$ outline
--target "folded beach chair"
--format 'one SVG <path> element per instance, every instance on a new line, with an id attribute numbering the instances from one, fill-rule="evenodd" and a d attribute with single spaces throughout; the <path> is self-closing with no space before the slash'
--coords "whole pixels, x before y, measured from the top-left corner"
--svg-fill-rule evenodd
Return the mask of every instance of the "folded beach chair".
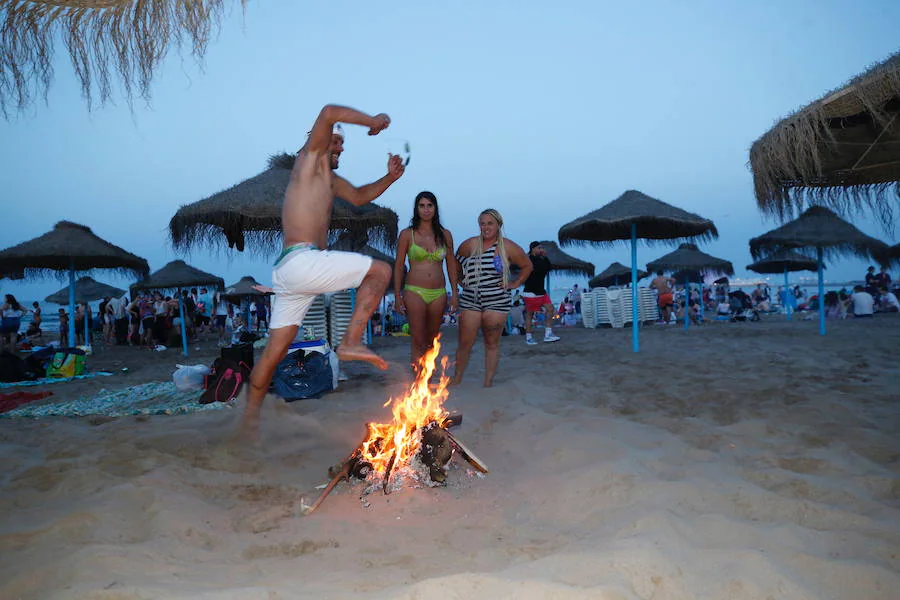
<path id="1" fill-rule="evenodd" d="M 309 332 L 315 339 L 327 339 L 328 332 L 327 317 L 327 313 L 324 295 L 318 295 L 314 301 L 301 324 L 301 333 Z"/>

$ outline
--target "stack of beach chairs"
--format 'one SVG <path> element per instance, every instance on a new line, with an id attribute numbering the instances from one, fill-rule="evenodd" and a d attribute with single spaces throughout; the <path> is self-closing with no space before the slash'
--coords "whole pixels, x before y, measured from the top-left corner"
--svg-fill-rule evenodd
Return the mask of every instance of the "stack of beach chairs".
<path id="1" fill-rule="evenodd" d="M 356 290 L 351 289 L 335 293 L 331 295 L 328 310 L 328 336 L 329 345 L 333 348 L 337 346 L 341 341 L 350 322 L 355 305 L 356 297 Z M 361 341 L 364 345 L 371 343 L 370 332 L 368 328 L 364 331 Z"/>
<path id="2" fill-rule="evenodd" d="M 305 335 L 307 333 L 317 339 L 326 339 L 328 332 L 328 312 L 326 308 L 325 296 L 320 295 L 316 297 L 301 324 L 301 333 Z"/>
<path id="3" fill-rule="evenodd" d="M 603 288 L 595 288 L 582 294 L 582 318 L 585 328 L 595 328 L 601 326 L 609 326 L 615 328 L 621 328 L 632 321 L 632 288 L 613 289 Z M 638 288 L 638 315 L 640 322 L 654 321 L 658 319 L 658 311 L 655 292 L 647 288 Z"/>

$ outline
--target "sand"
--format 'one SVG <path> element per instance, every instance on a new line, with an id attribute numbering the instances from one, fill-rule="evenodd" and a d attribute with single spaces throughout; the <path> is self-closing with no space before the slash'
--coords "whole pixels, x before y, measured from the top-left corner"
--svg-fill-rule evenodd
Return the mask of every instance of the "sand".
<path id="1" fill-rule="evenodd" d="M 454 458 L 447 488 L 405 488 L 387 496 L 376 493 L 360 498 L 361 486 L 342 483 L 313 516 L 299 516 L 300 502 L 360 440 L 366 420 L 388 420 L 384 401 L 407 385 L 408 338 L 380 338 L 375 347 L 395 365 L 385 374 L 354 364 L 349 382 L 323 399 L 296 402 L 266 401 L 260 446 L 236 445 L 232 437 L 239 409 L 191 415 L 92 419 L 0 420 L 0 556 L 0 598 L 101 599 L 461 598 L 520 599 L 894 599 L 900 589 L 900 416 L 897 357 L 900 317 L 880 315 L 869 321 L 830 322 L 828 336 L 820 338 L 815 322 L 716 323 L 684 332 L 680 325 L 644 328 L 640 355 L 631 353 L 630 330 L 561 330 L 562 342 L 527 348 L 522 337 L 503 337 L 501 366 L 493 389 L 481 388 L 483 353 L 477 345 L 465 383 L 453 389 L 447 407 L 465 415 L 455 433 L 492 468 L 483 478 Z M 116 354 L 132 374 L 53 386 L 56 399 L 167 377 L 181 359 L 175 351 L 145 360 L 137 352 Z M 446 350 L 455 350 L 455 330 L 445 332 Z"/>

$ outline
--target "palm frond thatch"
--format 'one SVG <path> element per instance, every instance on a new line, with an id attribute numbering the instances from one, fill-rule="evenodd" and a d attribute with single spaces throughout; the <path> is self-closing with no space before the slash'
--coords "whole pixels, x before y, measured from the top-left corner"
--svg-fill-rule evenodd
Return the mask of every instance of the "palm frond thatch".
<path id="1" fill-rule="evenodd" d="M 158 290 L 206 286 L 219 289 L 224 288 L 224 280 L 220 277 L 203 271 L 185 263 L 181 260 L 174 260 L 146 278 L 132 285 L 130 290 L 144 290 L 149 289 Z"/>
<path id="2" fill-rule="evenodd" d="M 704 274 L 715 274 L 734 275 L 734 270 L 731 262 L 714 257 L 699 250 L 695 244 L 683 243 L 676 250 L 646 264 L 648 271 L 677 271 L 700 272 Z"/>
<path id="3" fill-rule="evenodd" d="M 120 297 L 126 294 L 124 290 L 97 281 L 90 277 L 81 277 L 75 283 L 75 301 L 80 303 L 89 302 L 105 298 Z M 69 285 L 44 298 L 46 302 L 61 305 L 68 305 L 70 300 L 69 293 Z"/>
<path id="4" fill-rule="evenodd" d="M 563 271 L 583 275 L 587 277 L 592 277 L 595 272 L 595 267 L 592 263 L 578 259 L 562 251 L 555 241 L 540 241 L 540 246 L 544 249 L 551 264 L 551 272 Z"/>
<path id="5" fill-rule="evenodd" d="M 182 206 L 171 219 L 169 226 L 172 243 L 178 249 L 186 250 L 196 245 L 214 247 L 226 246 L 242 251 L 248 246 L 257 254 L 270 254 L 279 247 L 282 239 L 281 215 L 284 196 L 294 159 L 294 155 L 280 154 L 270 157 L 267 170 L 230 188 L 194 203 Z M 365 233 L 378 244 L 392 249 L 396 246 L 398 217 L 394 211 L 372 203 L 358 208 L 343 199 L 334 198 L 330 230 L 338 233 L 344 231 L 359 234 Z"/>
<path id="6" fill-rule="evenodd" d="M 355 235 L 349 232 L 344 232 L 339 235 L 335 241 L 327 246 L 331 250 L 335 250 L 347 252 L 354 252 L 365 255 L 389 264 L 393 265 L 396 258 L 368 245 L 368 235 Z"/>
<path id="7" fill-rule="evenodd" d="M 631 282 L 631 268 L 624 265 L 618 262 L 613 262 L 603 271 L 595 277 L 589 280 L 588 284 L 590 288 L 601 287 L 609 287 L 613 285 L 617 285 L 626 284 Z M 648 272 L 638 269 L 638 280 L 645 278 L 648 274 Z"/>
<path id="8" fill-rule="evenodd" d="M 260 284 L 251 276 L 245 276 L 235 283 L 225 287 L 223 294 L 228 299 L 233 301 L 241 298 L 251 296 L 258 297 L 270 295 L 253 288 Z"/>
<path id="9" fill-rule="evenodd" d="M 787 249 L 822 249 L 824 257 L 830 258 L 850 254 L 866 259 L 871 258 L 882 264 L 890 262 L 889 247 L 884 243 L 863 233 L 854 226 L 836 215 L 833 211 L 825 207 L 815 206 L 808 209 L 798 218 L 749 241 L 751 254 L 756 261 L 771 253 Z"/>
<path id="10" fill-rule="evenodd" d="M 817 271 L 817 261 L 812 258 L 795 251 L 785 249 L 768 255 L 764 258 L 749 265 L 746 268 L 757 273 L 766 274 L 801 271 L 805 270 L 812 271 Z"/>
<path id="11" fill-rule="evenodd" d="M 68 273 L 71 267 L 76 273 L 86 274 L 96 269 L 112 269 L 126 276 L 142 277 L 149 272 L 149 266 L 146 260 L 128 252 L 100 238 L 85 226 L 67 221 L 60 221 L 55 225 L 53 230 L 33 239 L 0 251 L 0 272 L 6 273 L 21 274 L 26 277 L 40 277 Z"/>
<path id="12" fill-rule="evenodd" d="M 758 205 L 764 211 L 785 220 L 809 204 L 825 205 L 844 213 L 848 209 L 871 208 L 889 229 L 900 195 L 900 52 L 853 78 L 850 82 L 780 121 L 753 144 L 749 155 Z"/>
<path id="13" fill-rule="evenodd" d="M 24 111 L 39 95 L 45 97 L 52 81 L 55 43 L 64 42 L 89 109 L 95 95 L 104 103 L 111 97 L 115 71 L 129 104 L 136 94 L 149 102 L 152 77 L 173 44 L 178 46 L 187 41 L 196 60 L 201 63 L 209 41 L 215 37 L 229 0 L 46 0 L 0 0 L 0 109 L 8 119 L 11 107 Z"/>
<path id="14" fill-rule="evenodd" d="M 563 246 L 586 244 L 604 246 L 620 240 L 629 240 L 631 236 L 631 225 L 637 224 L 637 238 L 648 240 L 710 239 L 718 237 L 718 232 L 713 222 L 698 215 L 683 210 L 634 190 L 629 190 L 610 203 L 561 227 L 558 234 L 560 242 Z"/>

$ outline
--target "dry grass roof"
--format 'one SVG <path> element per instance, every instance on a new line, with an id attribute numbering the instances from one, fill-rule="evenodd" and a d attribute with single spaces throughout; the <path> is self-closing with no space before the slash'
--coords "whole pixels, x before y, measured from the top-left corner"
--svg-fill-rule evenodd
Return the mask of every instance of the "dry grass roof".
<path id="1" fill-rule="evenodd" d="M 85 274 L 97 269 L 111 269 L 127 276 L 142 277 L 149 272 L 149 266 L 146 260 L 104 240 L 92 232 L 88 227 L 67 221 L 59 221 L 52 230 L 38 237 L 0 251 L 0 272 L 27 277 L 39 277 L 67 273 L 71 267 L 78 273 Z"/>
<path id="2" fill-rule="evenodd" d="M 0 21 L 0 109 L 7 118 L 13 107 L 20 112 L 41 97 L 45 99 L 54 74 L 53 69 L 55 44 L 64 43 L 89 108 L 95 95 L 103 103 L 110 98 L 116 74 L 129 105 L 135 94 L 149 101 L 152 78 L 172 45 L 189 47 L 195 59 L 201 62 L 210 40 L 216 37 L 221 19 L 230 0 L 63 0 L 4 0 L 0 5 L 3 9 Z"/>
<path id="3" fill-rule="evenodd" d="M 637 224 L 637 238 L 649 240 L 709 239 L 718 237 L 717 229 L 712 221 L 648 196 L 636 190 L 628 190 L 619 197 L 601 208 L 591 212 L 561 227 L 558 234 L 560 242 L 563 246 L 582 244 L 605 246 L 620 240 L 631 240 L 631 224 Z"/>
<path id="4" fill-rule="evenodd" d="M 626 284 L 631 282 L 631 268 L 618 262 L 613 262 L 603 271 L 588 282 L 590 288 L 601 287 L 607 287 L 614 285 Z M 645 271 L 638 269 L 638 280 L 642 279 L 649 274 Z"/>
<path id="5" fill-rule="evenodd" d="M 804 270 L 813 271 L 817 271 L 817 260 L 792 250 L 784 249 L 769 255 L 765 258 L 746 266 L 747 269 L 758 273 L 765 274 L 779 273 L 800 271 Z"/>
<path id="6" fill-rule="evenodd" d="M 181 260 L 174 260 L 146 278 L 132 285 L 131 290 L 143 290 L 150 289 L 159 290 L 179 288 L 203 287 L 224 288 L 224 280 L 220 277 L 203 271 L 185 263 Z"/>
<path id="7" fill-rule="evenodd" d="M 734 270 L 731 262 L 712 256 L 701 251 L 693 244 L 683 243 L 676 250 L 648 263 L 646 268 L 652 272 L 660 270 L 665 271 L 679 271 L 698 272 L 712 275 L 716 274 L 733 275 Z"/>
<path id="8" fill-rule="evenodd" d="M 754 259 L 761 259 L 774 252 L 787 249 L 822 249 L 825 256 L 830 258 L 845 255 L 852 255 L 867 259 L 871 258 L 884 265 L 890 261 L 888 245 L 865 234 L 848 222 L 842 219 L 831 210 L 820 206 L 815 206 L 806 210 L 800 217 L 749 241 L 750 251 Z"/>
<path id="9" fill-rule="evenodd" d="M 187 250 L 195 246 L 221 247 L 226 246 L 242 251 L 248 246 L 256 254 L 270 254 L 281 246 L 282 238 L 281 216 L 283 201 L 295 155 L 281 154 L 270 157 L 268 170 L 204 199 L 181 207 L 170 221 L 170 238 L 177 249 Z M 398 230 L 396 212 L 373 203 L 357 208 L 341 198 L 334 198 L 330 228 L 333 239 L 343 232 L 349 232 L 355 235 L 365 234 L 377 244 L 387 248 L 395 248 Z"/>
<path id="10" fill-rule="evenodd" d="M 75 283 L 75 302 L 81 303 L 94 301 L 105 298 L 119 298 L 125 294 L 125 291 L 119 288 L 96 281 L 90 277 L 81 277 Z M 69 305 L 69 285 L 44 298 L 46 302 L 61 305 Z"/>
<path id="11" fill-rule="evenodd" d="M 848 209 L 871 208 L 886 226 L 890 226 L 900 197 L 900 67 L 900 52 L 875 65 L 846 84 L 780 121 L 753 144 L 749 153 L 757 201 L 761 210 L 787 219 L 810 204 L 826 205 L 842 213 Z"/>
<path id="12" fill-rule="evenodd" d="M 587 277 L 592 277 L 595 272 L 595 267 L 592 263 L 578 259 L 566 253 L 560 249 L 556 242 L 547 240 L 538 242 L 545 251 L 552 267 L 551 272 L 563 271 L 583 275 Z"/>

